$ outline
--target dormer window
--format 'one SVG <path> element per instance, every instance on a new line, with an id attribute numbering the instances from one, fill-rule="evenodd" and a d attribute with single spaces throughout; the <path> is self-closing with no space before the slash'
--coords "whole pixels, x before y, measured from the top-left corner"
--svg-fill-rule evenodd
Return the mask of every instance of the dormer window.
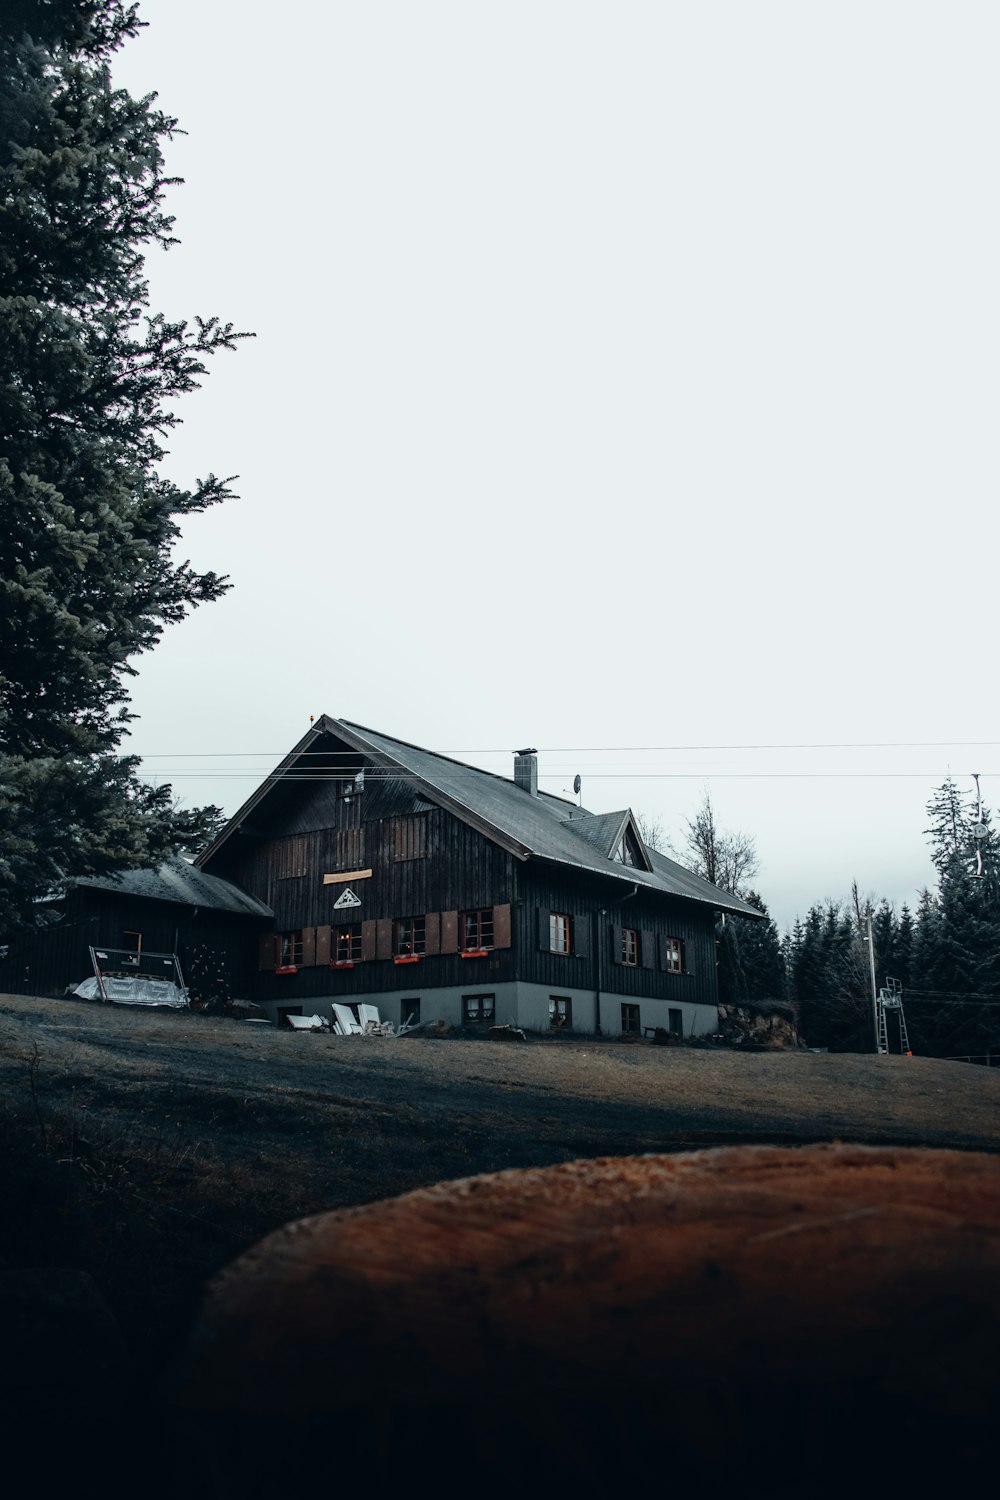
<path id="1" fill-rule="evenodd" d="M 631 827 L 627 827 L 615 853 L 615 860 L 629 867 L 646 869 L 647 864 L 635 835 Z"/>

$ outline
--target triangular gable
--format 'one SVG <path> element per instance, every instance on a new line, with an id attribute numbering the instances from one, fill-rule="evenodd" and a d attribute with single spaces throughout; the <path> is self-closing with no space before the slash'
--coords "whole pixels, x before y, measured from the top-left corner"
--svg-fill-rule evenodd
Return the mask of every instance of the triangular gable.
<path id="1" fill-rule="evenodd" d="M 443 808 L 521 860 L 526 860 L 532 852 L 529 847 L 498 827 L 474 808 L 435 784 L 416 769 L 411 760 L 373 743 L 360 727 L 323 715 L 229 821 L 214 841 L 195 861 L 200 867 L 213 859 L 250 816 L 291 782 L 309 781 L 311 771 L 328 776 L 328 769 L 318 770 L 317 763 L 307 758 L 319 754 L 318 747 L 324 737 L 329 736 L 343 743 L 363 757 L 374 770 L 387 774 L 397 773 L 429 803 Z M 410 750 L 425 756 L 432 755 L 402 741 L 396 742 L 402 752 Z"/>

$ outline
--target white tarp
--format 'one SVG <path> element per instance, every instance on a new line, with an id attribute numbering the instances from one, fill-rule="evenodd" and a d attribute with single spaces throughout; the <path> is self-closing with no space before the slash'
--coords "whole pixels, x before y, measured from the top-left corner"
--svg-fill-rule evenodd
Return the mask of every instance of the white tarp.
<path id="1" fill-rule="evenodd" d="M 185 1008 L 188 1004 L 187 992 L 173 982 L 141 976 L 115 977 L 106 975 L 103 980 L 108 999 L 115 1003 L 142 1006 L 161 1006 L 173 1008 Z M 76 985 L 75 993 L 85 999 L 104 999 L 98 978 L 94 975 Z"/>

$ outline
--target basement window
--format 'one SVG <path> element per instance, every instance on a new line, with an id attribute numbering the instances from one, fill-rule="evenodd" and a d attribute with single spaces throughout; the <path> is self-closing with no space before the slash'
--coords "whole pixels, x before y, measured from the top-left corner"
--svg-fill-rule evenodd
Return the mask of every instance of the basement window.
<path id="1" fill-rule="evenodd" d="M 495 994 L 479 994 L 462 996 L 462 1018 L 464 1024 L 473 1024 L 492 1023 L 495 1018 Z"/>
<path id="2" fill-rule="evenodd" d="M 571 998 L 551 995 L 549 999 L 549 1021 L 550 1029 L 557 1030 L 572 1030 L 572 1003 Z"/>
<path id="3" fill-rule="evenodd" d="M 623 1034 L 640 1034 L 640 1009 L 637 1004 L 623 1003 L 621 1007 L 621 1029 Z"/>

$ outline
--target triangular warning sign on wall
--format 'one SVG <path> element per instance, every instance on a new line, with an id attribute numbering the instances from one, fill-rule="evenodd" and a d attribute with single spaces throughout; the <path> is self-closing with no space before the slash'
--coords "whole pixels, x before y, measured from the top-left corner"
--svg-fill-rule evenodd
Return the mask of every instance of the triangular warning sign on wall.
<path id="1" fill-rule="evenodd" d="M 341 909 L 353 907 L 358 907 L 362 904 L 360 899 L 350 888 L 346 888 L 334 904 L 334 909 Z"/>

